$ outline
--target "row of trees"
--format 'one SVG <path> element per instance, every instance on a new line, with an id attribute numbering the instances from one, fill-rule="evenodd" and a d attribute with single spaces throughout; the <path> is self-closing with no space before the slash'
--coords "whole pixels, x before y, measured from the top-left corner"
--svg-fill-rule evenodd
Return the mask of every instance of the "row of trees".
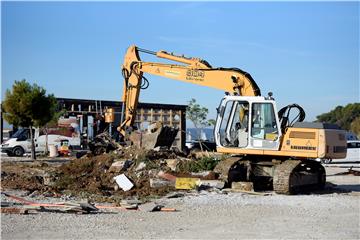
<path id="1" fill-rule="evenodd" d="M 327 113 L 324 113 L 318 116 L 317 117 L 317 121 L 320 122 L 326 122 L 335 124 L 339 125 L 342 129 L 353 132 L 354 133 L 358 136 L 360 136 L 360 103 L 350 103 L 352 104 L 348 104 L 345 106 L 338 106 L 334 109 Z"/>

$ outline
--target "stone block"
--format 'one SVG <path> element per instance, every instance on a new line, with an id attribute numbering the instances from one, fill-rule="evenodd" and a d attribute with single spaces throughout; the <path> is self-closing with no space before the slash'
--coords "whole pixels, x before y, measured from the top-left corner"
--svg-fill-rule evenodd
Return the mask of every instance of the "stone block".
<path id="1" fill-rule="evenodd" d="M 150 178 L 150 187 L 153 188 L 159 188 L 169 186 L 174 186 L 174 182 L 169 181 L 160 179 L 152 178 Z"/>
<path id="2" fill-rule="evenodd" d="M 231 187 L 233 189 L 245 191 L 254 191 L 253 184 L 252 182 L 232 182 Z"/>

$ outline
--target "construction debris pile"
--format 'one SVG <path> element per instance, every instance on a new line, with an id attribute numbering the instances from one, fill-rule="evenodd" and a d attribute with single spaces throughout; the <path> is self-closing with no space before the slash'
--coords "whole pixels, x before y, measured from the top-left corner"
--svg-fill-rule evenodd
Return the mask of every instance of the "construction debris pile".
<path id="1" fill-rule="evenodd" d="M 64 194 L 92 199 L 96 201 L 119 202 L 124 199 L 136 199 L 151 198 L 157 196 L 162 196 L 177 189 L 193 189 L 198 187 L 207 188 L 223 188 L 225 184 L 217 179 L 217 175 L 212 171 L 220 159 L 219 157 L 199 154 L 186 157 L 183 153 L 175 150 L 168 150 L 154 149 L 148 150 L 129 147 L 96 156 L 89 154 L 79 159 L 73 159 L 66 163 L 59 166 L 52 166 L 46 163 L 19 163 L 15 166 L 11 163 L 3 164 L 1 179 L 3 188 L 20 189 L 51 196 L 58 196 Z"/>

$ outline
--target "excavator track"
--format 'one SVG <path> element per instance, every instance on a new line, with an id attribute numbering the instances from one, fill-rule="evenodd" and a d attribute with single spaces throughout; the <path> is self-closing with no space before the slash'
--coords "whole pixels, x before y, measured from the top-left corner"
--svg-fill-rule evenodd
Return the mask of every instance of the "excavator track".
<path id="1" fill-rule="evenodd" d="M 306 191 L 310 190 L 321 189 L 324 187 L 326 179 L 325 170 L 320 163 L 314 161 L 286 160 L 280 164 L 275 167 L 273 179 L 273 188 L 276 193 L 281 194 L 292 194 Z"/>
<path id="2" fill-rule="evenodd" d="M 302 162 L 300 161 L 290 160 L 282 163 L 276 166 L 275 169 L 273 179 L 273 188 L 276 193 L 285 194 L 291 194 L 291 177 L 292 173 L 297 166 Z"/>
<path id="3" fill-rule="evenodd" d="M 231 187 L 231 182 L 246 181 L 254 182 L 254 187 L 257 186 L 259 188 L 266 186 L 267 182 L 270 183 L 269 188 L 271 188 L 271 179 L 272 181 L 272 186 L 274 191 L 279 194 L 294 194 L 311 190 L 317 190 L 323 188 L 325 184 L 325 170 L 321 164 L 315 161 L 309 160 L 289 160 L 274 162 L 268 162 L 268 164 L 264 164 L 264 162 L 253 162 L 240 157 L 231 157 L 222 161 L 215 167 L 214 172 L 218 174 L 220 179 L 226 182 L 226 187 Z M 268 181 L 262 182 L 260 180 L 268 179 Z"/>
<path id="4" fill-rule="evenodd" d="M 230 176 L 233 171 L 237 169 L 238 164 L 241 159 L 241 157 L 230 157 L 222 161 L 217 164 L 214 170 L 214 172 L 218 174 L 220 179 L 227 182 L 231 182 L 229 178 L 231 178 Z"/>

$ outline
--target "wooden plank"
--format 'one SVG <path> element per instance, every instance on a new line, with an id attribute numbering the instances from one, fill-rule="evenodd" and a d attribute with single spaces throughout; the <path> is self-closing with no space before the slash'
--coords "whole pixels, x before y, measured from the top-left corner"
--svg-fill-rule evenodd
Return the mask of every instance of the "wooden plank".
<path id="1" fill-rule="evenodd" d="M 10 214 L 28 214 L 28 209 L 20 208 L 11 207 L 8 207 L 4 208 L 0 208 L 1 213 Z"/>

